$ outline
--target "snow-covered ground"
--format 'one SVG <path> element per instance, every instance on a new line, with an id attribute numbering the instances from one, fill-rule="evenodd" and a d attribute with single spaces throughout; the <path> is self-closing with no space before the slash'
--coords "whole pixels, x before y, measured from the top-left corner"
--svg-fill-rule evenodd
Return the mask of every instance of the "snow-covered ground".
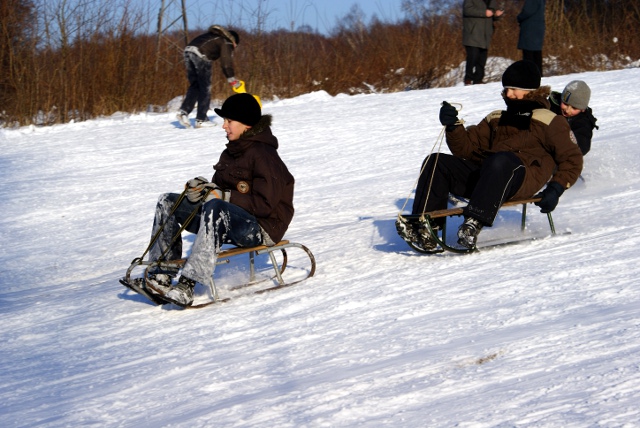
<path id="1" fill-rule="evenodd" d="M 640 181 L 639 68 L 543 78 L 543 82 L 560 91 L 571 79 L 584 79 L 592 88 L 591 105 L 600 125 L 585 163 L 582 181 L 563 195 L 553 217 L 560 236 L 468 254 L 422 255 L 414 252 L 395 234 L 394 219 L 410 194 L 424 156 L 431 151 L 441 130 L 437 117 L 441 101 L 463 103 L 461 115 L 469 124 L 479 122 L 489 112 L 503 107 L 499 83 L 377 95 L 335 96 L 315 92 L 289 100 L 264 101 L 264 112 L 272 114 L 282 156 L 296 178 L 295 217 L 286 238 L 309 246 L 318 261 L 316 276 L 294 287 L 195 310 L 153 306 L 117 283 L 133 259 L 142 254 L 148 242 L 154 207 L 159 193 L 180 190 L 187 178 L 209 175 L 226 141 L 222 129 L 179 129 L 173 113 L 123 115 L 80 123 L 0 131 L 0 237 L 3 245 L 0 251 L 0 427 L 36 426 L 333 427 L 637 427 L 640 420 Z M 504 210 L 494 228 L 483 231 L 479 241 L 519 234 L 519 210 Z M 216 277 L 222 294 L 248 272 L 238 263 L 217 268 Z M 545 216 L 529 206 L 528 232 L 542 237 L 549 234 Z"/>

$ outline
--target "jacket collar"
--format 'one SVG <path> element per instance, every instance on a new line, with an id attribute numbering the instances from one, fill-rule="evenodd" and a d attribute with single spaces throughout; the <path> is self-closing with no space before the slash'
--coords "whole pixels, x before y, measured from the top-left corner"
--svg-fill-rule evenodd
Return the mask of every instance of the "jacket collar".
<path id="1" fill-rule="evenodd" d="M 226 146 L 232 156 L 237 157 L 241 155 L 250 147 L 255 143 L 259 143 L 266 144 L 273 147 L 274 149 L 278 149 L 278 139 L 272 134 L 270 126 L 272 121 L 272 115 L 263 115 L 256 125 L 245 131 L 239 139 L 235 141 L 226 143 Z"/>

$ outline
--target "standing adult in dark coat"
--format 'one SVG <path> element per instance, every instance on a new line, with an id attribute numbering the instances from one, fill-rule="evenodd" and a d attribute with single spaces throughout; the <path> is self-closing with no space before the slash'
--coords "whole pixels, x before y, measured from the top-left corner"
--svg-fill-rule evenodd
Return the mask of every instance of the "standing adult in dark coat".
<path id="1" fill-rule="evenodd" d="M 464 0 L 463 5 L 463 42 L 466 52 L 466 67 L 464 79 L 465 85 L 478 84 L 483 83 L 485 72 L 485 66 L 493 32 L 494 26 L 494 21 L 502 17 L 503 11 L 498 9 L 496 0 Z"/>
<path id="2" fill-rule="evenodd" d="M 517 48 L 522 50 L 522 59 L 534 62 L 538 67 L 542 77 L 543 73 L 542 62 L 542 51 L 545 33 L 545 12 L 546 0 L 525 0 L 522 10 L 517 16 L 517 20 L 520 26 L 520 33 Z"/>

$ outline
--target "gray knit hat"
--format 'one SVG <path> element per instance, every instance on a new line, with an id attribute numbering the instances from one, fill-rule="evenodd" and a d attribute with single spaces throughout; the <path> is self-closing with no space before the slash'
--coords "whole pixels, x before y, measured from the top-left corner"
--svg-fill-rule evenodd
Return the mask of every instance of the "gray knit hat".
<path id="1" fill-rule="evenodd" d="M 574 80 L 569 83 L 564 89 L 561 95 L 561 100 L 563 103 L 580 110 L 584 110 L 587 109 L 590 99 L 591 91 L 589 87 L 584 81 Z"/>

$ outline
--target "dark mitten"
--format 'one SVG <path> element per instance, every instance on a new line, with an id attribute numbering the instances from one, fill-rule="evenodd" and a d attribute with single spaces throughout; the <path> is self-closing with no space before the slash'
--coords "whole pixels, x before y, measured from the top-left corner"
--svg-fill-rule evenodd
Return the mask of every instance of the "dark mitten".
<path id="1" fill-rule="evenodd" d="M 447 131 L 459 122 L 457 115 L 458 115 L 458 111 L 449 103 L 443 100 L 439 116 L 440 121 L 443 126 L 447 126 Z"/>
<path id="2" fill-rule="evenodd" d="M 549 182 L 546 187 L 543 191 L 533 197 L 542 199 L 534 204 L 541 208 L 541 213 L 549 213 L 555 209 L 559 201 L 560 196 L 563 194 L 564 190 L 560 184 L 556 182 Z"/>

